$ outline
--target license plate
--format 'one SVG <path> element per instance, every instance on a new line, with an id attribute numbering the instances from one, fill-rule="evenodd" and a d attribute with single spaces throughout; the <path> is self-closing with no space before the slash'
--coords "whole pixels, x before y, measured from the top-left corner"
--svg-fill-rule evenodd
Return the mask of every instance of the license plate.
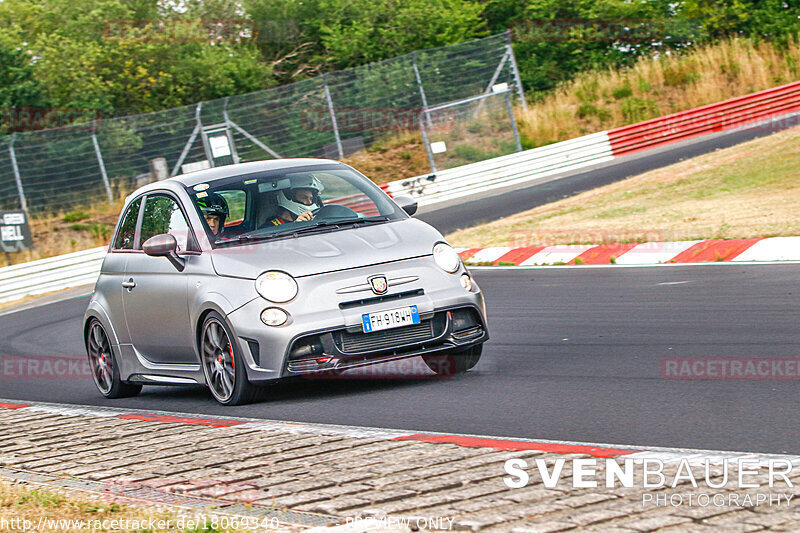
<path id="1" fill-rule="evenodd" d="M 362 314 L 362 318 L 363 332 L 367 333 L 377 331 L 405 326 L 420 323 L 420 320 L 417 306 L 409 306 L 375 313 L 366 314 Z"/>

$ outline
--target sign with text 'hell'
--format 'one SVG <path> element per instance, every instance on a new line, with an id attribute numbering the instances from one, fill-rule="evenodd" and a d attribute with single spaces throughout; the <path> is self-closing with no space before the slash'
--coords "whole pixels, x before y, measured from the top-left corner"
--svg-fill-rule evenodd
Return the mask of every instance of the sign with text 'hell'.
<path id="1" fill-rule="evenodd" d="M 32 239 L 26 213 L 23 211 L 0 211 L 0 250 L 7 253 L 23 251 L 33 247 Z"/>

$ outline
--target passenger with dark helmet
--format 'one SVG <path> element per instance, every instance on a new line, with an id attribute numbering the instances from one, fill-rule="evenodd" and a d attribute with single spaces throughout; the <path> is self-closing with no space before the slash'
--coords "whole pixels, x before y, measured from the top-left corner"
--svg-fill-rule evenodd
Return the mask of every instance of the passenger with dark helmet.
<path id="1" fill-rule="evenodd" d="M 277 216 L 267 221 L 266 226 L 279 225 L 291 222 L 311 221 L 314 217 L 312 210 L 320 209 L 323 205 L 319 195 L 325 187 L 318 178 L 310 175 L 292 181 L 292 188 L 279 192 L 276 199 L 279 211 Z"/>
<path id="2" fill-rule="evenodd" d="M 225 221 L 229 214 L 228 204 L 221 195 L 212 192 L 207 194 L 207 196 L 197 199 L 197 203 L 212 233 L 216 236 L 223 230 Z"/>

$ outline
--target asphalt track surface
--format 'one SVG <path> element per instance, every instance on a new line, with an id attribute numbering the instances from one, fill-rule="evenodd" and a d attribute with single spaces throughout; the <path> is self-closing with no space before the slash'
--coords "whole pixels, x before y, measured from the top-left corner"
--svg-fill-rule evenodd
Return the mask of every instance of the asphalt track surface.
<path id="1" fill-rule="evenodd" d="M 465 198 L 439 206 L 435 205 L 423 207 L 417 217 L 434 226 L 446 235 L 456 230 L 499 219 L 542 205 L 645 172 L 740 143 L 798 125 L 800 116 L 790 116 L 764 124 L 759 124 L 675 144 L 661 149 L 619 158 L 607 165 L 583 171 L 540 184 L 517 188 L 512 191 L 486 191 L 481 198 Z"/>
<path id="2" fill-rule="evenodd" d="M 2 371 L 0 398 L 32 400 L 388 428 L 618 444 L 800 454 L 798 414 L 800 383 L 796 380 L 677 380 L 661 378 L 661 360 L 670 357 L 800 357 L 800 330 L 797 319 L 800 294 L 800 265 L 711 265 L 703 266 L 507 269 L 475 270 L 475 275 L 486 295 L 492 336 L 477 367 L 466 375 L 446 379 L 406 376 L 311 380 L 275 385 L 261 403 L 237 407 L 218 406 L 203 387 L 145 387 L 140 397 L 111 401 L 101 398 L 89 377 L 20 379 L 6 374 L 6 360 L 15 356 L 30 360 L 47 356 L 85 357 L 80 336 L 82 315 L 88 299 L 80 297 L 0 317 Z"/>

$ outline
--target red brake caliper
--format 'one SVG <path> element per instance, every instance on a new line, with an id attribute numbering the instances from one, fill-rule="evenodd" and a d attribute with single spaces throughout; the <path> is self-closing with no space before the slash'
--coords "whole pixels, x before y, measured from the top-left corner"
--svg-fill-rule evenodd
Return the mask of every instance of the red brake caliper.
<path id="1" fill-rule="evenodd" d="M 235 366 L 234 357 L 232 350 L 232 344 L 229 344 L 229 351 L 231 358 L 232 365 L 232 369 L 235 370 Z"/>

